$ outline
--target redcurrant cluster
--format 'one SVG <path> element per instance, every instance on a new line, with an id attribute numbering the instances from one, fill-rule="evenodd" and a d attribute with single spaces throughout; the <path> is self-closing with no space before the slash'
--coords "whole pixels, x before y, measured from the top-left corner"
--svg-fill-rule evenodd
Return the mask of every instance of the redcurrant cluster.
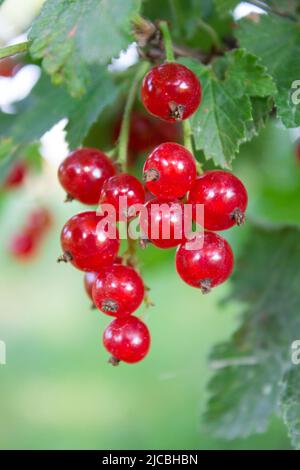
<path id="1" fill-rule="evenodd" d="M 168 248 L 178 246 L 176 257 L 177 271 L 185 282 L 206 292 L 228 279 L 233 267 L 233 253 L 227 241 L 213 231 L 223 230 L 243 222 L 247 201 L 247 193 L 242 183 L 228 171 L 210 171 L 198 177 L 195 158 L 187 148 L 175 142 L 165 142 L 157 146 L 146 159 L 143 171 L 143 179 L 146 188 L 151 195 L 146 202 L 145 188 L 137 178 L 125 172 L 118 172 L 117 167 L 104 153 L 92 148 L 75 149 L 59 166 L 58 177 L 67 194 L 67 200 L 76 199 L 87 204 L 110 205 L 117 215 L 114 221 L 107 222 L 105 216 L 92 211 L 82 212 L 72 217 L 64 226 L 61 233 L 61 244 L 64 252 L 58 261 L 69 262 L 85 273 L 84 281 L 86 290 L 96 308 L 105 314 L 116 317 L 104 331 L 103 344 L 111 355 L 110 363 L 116 364 L 121 361 L 132 363 L 142 360 L 150 348 L 150 335 L 147 327 L 138 317 L 131 315 L 142 305 L 146 290 L 141 276 L 131 258 L 118 256 L 120 242 L 117 227 L 118 221 L 130 222 L 137 212 L 131 210 L 140 207 L 139 222 L 142 236 L 159 248 Z M 143 103 L 149 112 L 162 120 L 175 123 L 186 119 L 197 110 L 201 100 L 201 85 L 194 73 L 182 65 L 168 62 L 151 69 L 144 78 L 141 93 Z M 205 231 L 191 235 L 192 222 L 203 224 Z M 198 204 L 205 205 L 205 221 L 198 219 Z M 123 211 L 120 200 L 126 196 L 127 210 Z M 191 208 L 191 218 L 186 217 L 185 208 L 189 204 Z M 190 243 L 199 241 L 198 248 L 190 249 Z M 167 237 L 164 229 L 167 225 L 168 229 Z"/>
<path id="2" fill-rule="evenodd" d="M 52 223 L 52 216 L 47 208 L 42 207 L 34 209 L 30 212 L 24 225 L 20 231 L 11 238 L 9 249 L 10 254 L 19 260 L 26 260 L 32 257 L 37 251 L 45 235 L 49 229 Z"/>

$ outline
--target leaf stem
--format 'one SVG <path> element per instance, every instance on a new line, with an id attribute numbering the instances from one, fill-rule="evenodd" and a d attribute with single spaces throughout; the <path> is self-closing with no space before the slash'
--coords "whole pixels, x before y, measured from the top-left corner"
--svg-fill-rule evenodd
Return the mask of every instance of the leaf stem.
<path id="1" fill-rule="evenodd" d="M 183 134 L 184 146 L 193 154 L 192 134 L 191 124 L 190 123 L 189 119 L 187 119 L 182 122 L 183 130 Z M 199 161 L 195 159 L 196 163 L 197 173 L 202 175 L 203 171 L 203 170 L 201 165 Z"/>
<path id="2" fill-rule="evenodd" d="M 18 53 L 26 52 L 28 49 L 29 43 L 28 41 L 20 43 L 16 44 L 15 44 L 1 48 L 0 49 L 0 59 L 14 55 Z"/>
<path id="3" fill-rule="evenodd" d="M 149 62 L 142 62 L 139 67 L 135 76 L 128 94 L 123 116 L 122 121 L 119 139 L 118 146 L 118 162 L 123 170 L 125 171 L 127 167 L 127 155 L 128 143 L 130 124 L 130 117 L 136 94 L 138 86 L 141 80 L 147 71 L 149 67 Z"/>
<path id="4" fill-rule="evenodd" d="M 161 32 L 162 32 L 164 43 L 166 56 L 166 60 L 172 62 L 176 61 L 175 60 L 172 40 L 170 32 L 169 27 L 166 21 L 161 21 L 159 24 Z"/>

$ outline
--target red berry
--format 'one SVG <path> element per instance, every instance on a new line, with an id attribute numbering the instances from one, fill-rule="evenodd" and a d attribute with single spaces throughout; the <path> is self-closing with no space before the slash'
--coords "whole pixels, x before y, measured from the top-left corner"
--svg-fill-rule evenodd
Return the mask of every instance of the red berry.
<path id="1" fill-rule="evenodd" d="M 195 74 L 189 69 L 181 64 L 166 62 L 166 63 L 153 67 L 144 78 L 141 92 L 143 104 L 150 113 L 160 118 L 171 122 L 184 120 L 194 113 L 200 104 L 201 100 L 201 85 Z"/>
<path id="2" fill-rule="evenodd" d="M 188 203 L 193 204 L 194 219 L 197 219 L 195 207 L 196 204 L 204 204 L 204 225 L 205 229 L 215 231 L 224 230 L 229 228 L 236 224 L 239 225 L 244 222 L 245 218 L 244 214 L 247 206 L 248 199 L 246 190 L 242 182 L 235 176 L 231 173 L 224 171 L 219 170 L 215 171 L 209 171 L 197 178 L 188 196 Z M 198 223 L 203 225 L 203 220 L 197 220 Z"/>
<path id="3" fill-rule="evenodd" d="M 9 249 L 11 255 L 18 259 L 23 259 L 30 258 L 34 254 L 36 247 L 35 238 L 30 234 L 25 231 L 25 232 L 16 235 L 12 237 Z"/>
<path id="4" fill-rule="evenodd" d="M 232 251 L 228 242 L 223 238 L 217 234 L 212 232 L 197 233 L 194 238 L 179 246 L 176 255 L 176 269 L 181 278 L 189 285 L 200 288 L 203 293 L 209 292 L 211 288 L 224 282 L 232 273 L 234 260 Z M 195 242 L 201 243 L 200 248 L 194 245 Z"/>
<path id="5" fill-rule="evenodd" d="M 58 177 L 62 186 L 66 191 L 69 199 L 76 199 L 83 203 L 93 205 L 99 202 L 100 195 L 104 181 L 115 174 L 115 167 L 109 158 L 99 150 L 91 148 L 83 148 L 76 150 L 69 155 L 61 164 L 58 171 Z"/>
<path id="6" fill-rule="evenodd" d="M 168 248 L 178 246 L 185 238 L 185 233 L 189 235 L 191 228 L 191 223 L 189 224 L 184 212 L 184 205 L 178 200 L 169 200 L 161 198 L 154 198 L 145 204 L 146 213 L 140 213 L 140 225 L 142 234 L 156 246 L 160 248 Z"/>
<path id="7" fill-rule="evenodd" d="M 118 221 L 120 220 L 124 221 L 133 214 L 131 211 L 137 204 L 143 204 L 145 200 L 145 193 L 144 188 L 140 181 L 135 177 L 124 172 L 123 174 L 117 175 L 110 178 L 105 181 L 102 188 L 100 200 L 101 204 L 110 204 L 116 209 L 116 217 Z M 126 206 L 122 208 L 122 203 L 119 198 L 121 197 L 126 198 Z"/>
<path id="8" fill-rule="evenodd" d="M 98 225 L 102 221 L 106 219 L 99 216 L 93 211 L 88 211 L 73 216 L 64 226 L 61 233 L 61 243 L 64 253 L 57 261 L 69 261 L 77 268 L 84 271 L 98 271 L 107 266 L 113 263 L 119 248 L 119 235 L 117 229 L 111 226 L 107 228 L 107 223 Z"/>
<path id="9" fill-rule="evenodd" d="M 93 286 L 98 274 L 97 272 L 86 272 L 84 276 L 84 286 L 87 294 L 92 301 L 93 301 L 92 292 Z"/>
<path id="10" fill-rule="evenodd" d="M 153 150 L 146 160 L 143 171 L 143 175 L 148 190 L 155 195 L 160 197 L 173 199 L 184 196 L 186 192 L 190 190 L 196 178 L 196 164 L 193 155 L 184 147 L 176 143 L 164 143 Z"/>
<path id="11" fill-rule="evenodd" d="M 300 141 L 299 139 L 296 143 L 296 158 L 299 165 L 300 162 Z"/>
<path id="12" fill-rule="evenodd" d="M 179 141 L 181 137 L 181 132 L 180 125 L 175 123 L 164 122 L 137 109 L 132 112 L 130 122 L 130 127 L 128 145 L 128 150 L 134 163 L 134 155 L 138 154 L 155 147 L 166 141 Z M 121 127 L 121 119 L 119 119 L 116 124 L 113 131 L 113 140 L 115 141 L 118 139 Z"/>
<path id="13" fill-rule="evenodd" d="M 0 76 L 9 78 L 14 77 L 22 65 L 13 58 L 11 57 L 6 57 L 8 58 L 1 59 L 0 62 Z"/>
<path id="14" fill-rule="evenodd" d="M 52 216 L 47 208 L 40 207 L 35 209 L 29 214 L 28 219 L 26 225 L 27 231 L 34 236 L 39 236 L 49 229 L 52 223 Z"/>
<path id="15" fill-rule="evenodd" d="M 141 320 L 134 316 L 131 316 L 123 318 L 117 318 L 108 325 L 104 332 L 103 339 L 103 343 L 105 347 L 113 357 L 112 356 L 111 361 L 115 366 L 119 361 L 123 361 L 127 363 L 135 363 L 143 359 L 148 353 L 150 346 L 150 334 L 148 328 Z"/>
<path id="16" fill-rule="evenodd" d="M 7 189 L 11 189 L 20 186 L 23 182 L 27 173 L 27 168 L 26 164 L 22 161 L 18 161 L 14 163 L 14 164 L 11 168 L 4 182 L 4 187 Z"/>
<path id="17" fill-rule="evenodd" d="M 93 299 L 96 306 L 104 313 L 118 317 L 127 316 L 133 313 L 142 303 L 144 296 L 144 285 L 141 277 L 132 267 L 115 264 L 102 270 L 98 275 L 93 288 Z"/>

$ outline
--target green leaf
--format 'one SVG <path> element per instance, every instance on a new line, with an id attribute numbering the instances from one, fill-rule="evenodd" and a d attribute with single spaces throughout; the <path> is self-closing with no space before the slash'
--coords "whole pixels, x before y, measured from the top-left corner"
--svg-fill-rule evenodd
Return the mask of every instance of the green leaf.
<path id="1" fill-rule="evenodd" d="M 237 49 L 228 53 L 226 56 L 228 66 L 226 74 L 234 85 L 238 93 L 246 94 L 253 97 L 261 97 L 272 96 L 276 94 L 277 90 L 271 76 L 266 71 L 265 67 L 258 63 L 256 56 L 248 53 L 242 49 Z"/>
<path id="2" fill-rule="evenodd" d="M 93 79 L 89 86 L 86 94 L 80 99 L 73 99 L 66 91 L 63 87 L 54 87 L 47 75 L 43 75 L 34 88 L 29 96 L 22 105 L 22 109 L 5 127 L 3 135 L 13 138 L 16 144 L 23 146 L 37 140 L 54 125 L 62 119 L 67 117 L 69 120 L 67 127 L 67 139 L 71 148 L 75 148 L 81 144 L 89 129 L 98 117 L 107 107 L 115 102 L 121 89 L 119 85 L 116 85 L 112 74 L 108 72 L 105 67 L 97 67 L 92 75 Z"/>
<path id="3" fill-rule="evenodd" d="M 224 16 L 228 15 L 228 13 L 233 11 L 234 9 L 240 2 L 239 0 L 214 0 L 215 6 L 217 11 L 220 16 Z"/>
<path id="4" fill-rule="evenodd" d="M 279 412 L 282 383 L 285 373 L 291 366 L 290 347 L 300 329 L 300 293 L 299 289 L 300 277 L 299 265 L 300 261 L 300 231 L 297 227 L 267 228 L 252 226 L 246 243 L 237 264 L 236 273 L 233 278 L 231 293 L 226 301 L 238 301 L 241 306 L 241 325 L 229 342 L 216 347 L 211 355 L 212 365 L 216 371 L 209 385 L 210 397 L 205 417 L 209 429 L 217 435 L 229 439 L 248 436 L 253 433 L 265 431 L 272 413 Z"/>
<path id="5" fill-rule="evenodd" d="M 139 12 L 141 0 L 51 0 L 47 0 L 44 5 L 38 18 L 34 22 L 28 38 L 31 42 L 30 51 L 34 59 L 42 59 L 43 68 L 52 76 L 55 83 L 64 82 L 72 95 L 79 96 L 86 91 L 91 77 L 86 64 L 106 64 L 123 49 L 127 47 L 132 39 L 130 35 L 132 17 Z"/>
<path id="6" fill-rule="evenodd" d="M 266 66 L 268 71 L 273 78 L 278 88 L 278 93 L 275 99 L 278 115 L 284 123 L 286 127 L 295 127 L 300 125 L 300 103 L 297 102 L 293 103 L 295 96 L 296 81 L 300 79 L 300 62 L 298 59 L 300 55 L 300 29 L 298 24 L 283 18 L 272 15 L 260 15 L 256 23 L 246 18 L 240 22 L 240 27 L 237 31 L 238 38 L 242 47 L 246 48 L 247 50 L 261 59 L 262 64 Z"/>
<path id="7" fill-rule="evenodd" d="M 211 67 L 206 67 L 191 59 L 184 59 L 180 61 L 194 71 L 202 83 L 202 102 L 199 108 L 191 118 L 191 124 L 197 150 L 203 150 L 207 159 L 213 159 L 215 164 L 229 168 L 232 160 L 239 149 L 240 144 L 250 138 L 249 126 L 253 120 L 252 111 L 252 103 L 250 97 L 263 97 L 276 93 L 276 88 L 271 78 L 266 72 L 265 68 L 258 64 L 255 57 L 242 50 L 236 50 L 226 54 L 223 58 L 216 60 Z"/>
<path id="8" fill-rule="evenodd" d="M 266 98 L 256 97 L 251 98 L 252 114 L 252 121 L 248 121 L 246 124 L 247 130 L 247 140 L 251 140 L 255 136 L 259 135 L 260 131 L 264 128 L 267 122 L 269 115 L 272 110 L 273 106 L 273 100 L 270 96 Z"/>
<path id="9" fill-rule="evenodd" d="M 281 396 L 281 409 L 284 421 L 288 429 L 289 434 L 293 447 L 299 450 L 300 448 L 300 402 L 299 398 L 300 384 L 300 370 L 299 366 L 295 366 L 288 371 L 284 377 L 283 382 L 283 390 Z"/>

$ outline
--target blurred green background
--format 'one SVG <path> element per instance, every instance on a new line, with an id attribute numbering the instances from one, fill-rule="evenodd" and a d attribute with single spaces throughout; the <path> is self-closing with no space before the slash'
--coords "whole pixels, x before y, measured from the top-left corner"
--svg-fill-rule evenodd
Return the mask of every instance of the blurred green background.
<path id="1" fill-rule="evenodd" d="M 150 353 L 144 361 L 135 365 L 122 364 L 114 369 L 107 362 L 108 355 L 101 344 L 101 334 L 110 318 L 90 308 L 90 302 L 83 289 L 83 274 L 69 266 L 56 264 L 56 257 L 60 253 L 59 238 L 60 229 L 66 219 L 84 208 L 77 203 L 63 204 L 64 195 L 56 179 L 56 169 L 45 163 L 44 173 L 31 177 L 24 187 L 9 194 L 2 200 L 0 218 L 1 223 L 0 292 L 1 303 L 0 328 L 0 339 L 6 342 L 7 364 L 0 367 L 0 448 L 5 449 L 283 449 L 289 447 L 286 430 L 275 417 L 267 433 L 242 440 L 228 442 L 217 440 L 207 434 L 201 419 L 207 397 L 205 387 L 211 373 L 207 360 L 210 349 L 216 342 L 227 339 L 237 324 L 240 306 L 229 302 L 220 304 L 230 289 L 230 283 L 221 286 L 207 296 L 202 296 L 198 290 L 188 287 L 177 276 L 174 267 L 174 251 L 160 251 L 151 247 L 140 253 L 145 281 L 150 287 L 155 306 L 146 312 L 141 308 L 139 312 L 148 324 L 152 335 L 152 345 Z M 249 218 L 278 222 L 299 222 L 300 180 L 300 167 L 295 158 L 293 136 L 274 122 L 259 137 L 243 147 L 233 170 L 242 177 L 248 189 L 250 201 Z M 54 225 L 39 254 L 33 261 L 19 264 L 7 255 L 6 248 L 11 235 L 18 229 L 29 210 L 36 203 L 48 204 L 55 217 Z M 224 236 L 231 242 L 236 256 L 248 230 L 246 226 L 232 230 Z"/>

